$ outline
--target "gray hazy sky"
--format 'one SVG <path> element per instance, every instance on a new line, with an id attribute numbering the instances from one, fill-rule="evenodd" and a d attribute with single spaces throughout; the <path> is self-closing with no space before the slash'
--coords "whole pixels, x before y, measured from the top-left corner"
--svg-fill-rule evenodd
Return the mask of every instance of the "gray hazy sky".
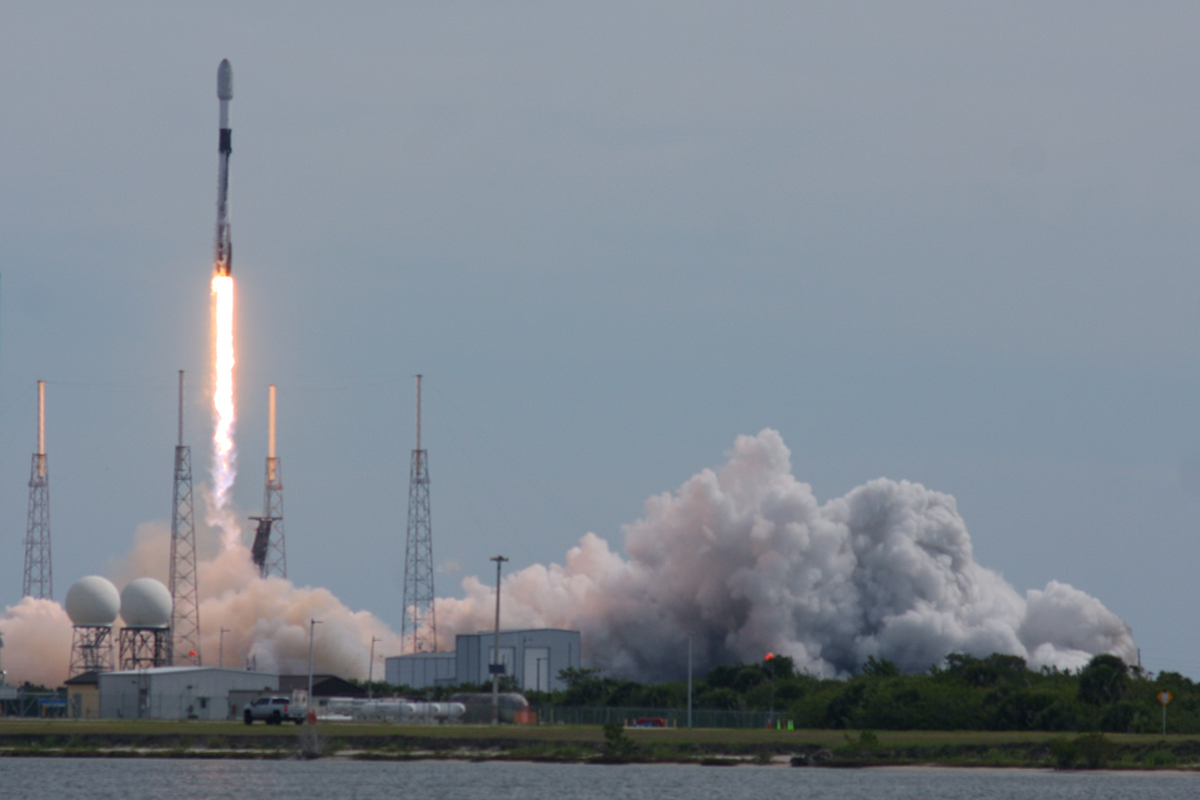
<path id="1" fill-rule="evenodd" d="M 0 532 L 0 603 L 19 600 L 29 456 L 34 448 L 35 380 L 47 379 L 56 594 L 130 549 L 136 526 L 170 514 L 175 370 L 190 371 L 189 433 L 198 473 L 208 468 L 209 296 L 217 156 L 216 64 L 228 56 L 235 70 L 231 207 L 238 298 L 239 504 L 246 515 L 261 505 L 267 383 L 278 383 L 290 575 L 397 624 L 415 373 L 424 372 L 439 594 L 455 594 L 464 575 L 488 573 L 487 557 L 502 552 L 518 567 L 557 559 L 589 529 L 621 546 L 621 524 L 638 518 L 644 500 L 723 460 L 736 435 L 776 427 L 792 449 L 795 473 L 826 500 L 874 477 L 908 478 L 956 496 L 981 561 L 1024 590 L 1058 578 L 1097 596 L 1132 625 L 1147 667 L 1200 675 L 1192 609 L 1200 604 L 1200 347 L 1200 113 L 1195 4 L 1037 3 L 970 4 L 606 3 L 163 4 L 7 3 L 0 10 Z"/>

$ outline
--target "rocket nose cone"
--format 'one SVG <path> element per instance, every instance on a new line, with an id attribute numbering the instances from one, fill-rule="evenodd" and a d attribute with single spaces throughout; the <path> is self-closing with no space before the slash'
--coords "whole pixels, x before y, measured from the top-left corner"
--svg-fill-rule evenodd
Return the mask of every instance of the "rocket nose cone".
<path id="1" fill-rule="evenodd" d="M 231 100 L 233 97 L 233 86 L 232 71 L 230 63 L 228 59 L 223 59 L 219 66 L 217 80 L 217 95 L 220 100 Z"/>

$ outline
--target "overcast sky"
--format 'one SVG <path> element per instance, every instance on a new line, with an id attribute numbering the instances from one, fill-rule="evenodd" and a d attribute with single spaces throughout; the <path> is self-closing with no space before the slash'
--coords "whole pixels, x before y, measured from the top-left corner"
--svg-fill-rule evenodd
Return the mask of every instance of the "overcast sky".
<path id="1" fill-rule="evenodd" d="M 424 442 L 430 454 L 438 595 L 457 595 L 462 577 L 490 572 L 489 555 L 509 555 L 513 567 L 558 560 L 588 530 L 621 545 L 621 525 L 639 518 L 644 500 L 723 460 L 736 435 L 775 427 L 792 449 L 795 474 L 828 500 L 874 477 L 907 478 L 956 496 L 980 560 L 1023 590 L 1057 578 L 1097 596 L 1132 626 L 1147 668 L 1200 675 L 1193 609 L 1200 605 L 1200 234 L 1200 55 L 1195 4 L 1039 3 L 693 3 L 6 3 L 0 9 L 0 449 L 0 604 L 19 600 L 29 461 L 35 445 L 36 379 L 47 379 L 55 595 L 129 551 L 138 525 L 170 517 L 176 369 L 189 370 L 188 431 L 199 478 L 209 467 L 209 300 L 217 159 L 216 64 L 230 57 L 235 78 L 230 199 L 238 300 L 239 506 L 245 516 L 261 510 L 267 384 L 277 383 L 290 576 L 398 624 L 415 372 L 426 374 Z"/>

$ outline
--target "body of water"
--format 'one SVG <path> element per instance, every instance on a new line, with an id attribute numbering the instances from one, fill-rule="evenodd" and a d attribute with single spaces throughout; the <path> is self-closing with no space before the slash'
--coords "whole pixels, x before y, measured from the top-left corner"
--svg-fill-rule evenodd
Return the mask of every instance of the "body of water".
<path id="1" fill-rule="evenodd" d="M 45 800 L 63 798 L 134 800 L 317 798 L 324 800 L 373 800 L 377 798 L 418 798 L 425 800 L 589 800 L 593 798 L 652 798 L 656 800 L 795 800 L 800 798 L 883 800 L 999 800 L 1035 798 L 1050 800 L 1150 800 L 1200 797 L 1200 775 L 1177 773 L 1061 773 L 1026 770 L 915 768 L 823 769 L 754 766 L 712 767 L 665 765 L 570 765 L 488 762 L 482 763 L 442 762 L 261 761 L 164 759 L 0 758 L 0 796 L 6 800 Z"/>

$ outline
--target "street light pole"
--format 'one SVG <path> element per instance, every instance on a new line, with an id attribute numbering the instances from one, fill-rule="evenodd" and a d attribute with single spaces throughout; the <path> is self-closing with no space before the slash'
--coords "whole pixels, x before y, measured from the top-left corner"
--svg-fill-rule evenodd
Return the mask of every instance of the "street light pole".
<path id="1" fill-rule="evenodd" d="M 768 719 L 768 727 L 772 727 L 774 723 L 775 678 L 775 661 L 776 655 L 772 652 L 768 652 L 764 659 L 764 664 L 770 669 L 771 689 L 771 694 L 770 711 Z"/>
<path id="2" fill-rule="evenodd" d="M 309 722 L 315 722 L 314 716 L 312 695 L 313 691 L 313 674 L 314 652 L 315 624 L 322 624 L 320 620 L 310 619 L 310 642 L 308 668 L 308 692 L 307 701 Z"/>
<path id="3" fill-rule="evenodd" d="M 493 725 L 499 725 L 499 676 L 503 668 L 500 657 L 499 648 L 500 616 L 500 596 L 502 564 L 510 560 L 502 555 L 490 558 L 497 564 L 495 624 L 493 662 L 489 667 L 492 677 L 493 713 Z"/>
<path id="4" fill-rule="evenodd" d="M 368 686 L 368 699 L 372 698 L 373 668 L 375 643 L 383 640 L 377 637 L 372 637 L 371 644 L 371 650 L 369 667 Z"/>
<path id="5" fill-rule="evenodd" d="M 219 637 L 219 667 L 223 669 L 223 641 L 225 633 L 231 632 L 230 629 L 220 628 Z"/>
<path id="6" fill-rule="evenodd" d="M 693 723 L 692 715 L 693 703 L 693 637 L 690 633 L 688 636 L 688 666 L 687 689 L 687 727 L 690 729 Z"/>

